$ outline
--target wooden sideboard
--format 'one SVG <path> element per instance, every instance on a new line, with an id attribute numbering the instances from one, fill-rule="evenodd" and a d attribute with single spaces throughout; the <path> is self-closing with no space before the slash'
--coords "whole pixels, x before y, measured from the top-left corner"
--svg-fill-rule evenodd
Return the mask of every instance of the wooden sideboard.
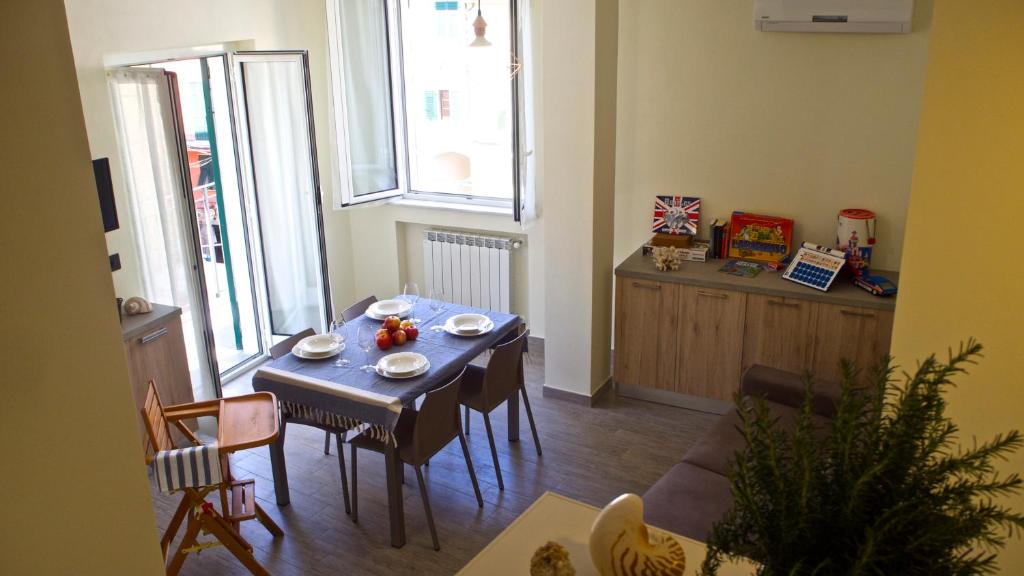
<path id="1" fill-rule="evenodd" d="M 149 380 L 155 382 L 164 406 L 193 402 L 193 394 L 181 319 L 181 308 L 153 303 L 153 311 L 146 314 L 124 317 L 122 323 L 123 339 L 129 366 L 131 387 L 135 403 L 141 440 L 145 443 L 146 435 L 141 413 Z M 186 421 L 186 425 L 193 430 L 197 429 L 195 419 Z M 181 441 L 180 432 L 171 429 L 177 440 Z"/>
<path id="2" fill-rule="evenodd" d="M 661 272 L 639 250 L 616 268 L 614 356 L 614 378 L 619 394 L 717 412 L 727 409 L 738 387 L 743 370 L 756 363 L 798 373 L 810 370 L 817 380 L 839 381 L 841 359 L 846 358 L 867 369 L 889 350 L 896 297 L 880 298 L 846 282 L 837 281 L 829 292 L 822 292 L 782 279 L 780 272 L 765 271 L 755 278 L 742 278 L 717 271 L 725 261 L 717 260 L 704 263 L 686 262 L 679 271 Z M 878 271 L 896 282 L 898 273 Z"/>

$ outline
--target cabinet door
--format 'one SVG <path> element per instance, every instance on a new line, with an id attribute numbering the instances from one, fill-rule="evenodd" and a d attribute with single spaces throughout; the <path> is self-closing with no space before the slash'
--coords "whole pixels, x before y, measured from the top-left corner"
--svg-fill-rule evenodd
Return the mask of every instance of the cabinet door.
<path id="1" fill-rule="evenodd" d="M 679 351 L 676 385 L 676 392 L 712 399 L 731 401 L 740 383 L 746 294 L 739 292 L 689 286 L 682 286 L 680 294 L 679 335 L 678 347 Z"/>
<path id="2" fill-rule="evenodd" d="M 802 373 L 812 368 L 814 336 L 818 309 L 816 303 L 804 300 L 752 294 L 747 294 L 742 370 L 755 364 L 759 364 L 796 373 Z"/>
<path id="3" fill-rule="evenodd" d="M 175 317 L 162 324 L 155 325 L 141 335 L 125 343 L 127 351 L 133 394 L 135 400 L 140 432 L 145 440 L 145 430 L 140 413 L 150 379 L 154 381 L 164 406 L 193 402 L 193 395 L 189 370 L 180 317 Z M 190 429 L 196 430 L 196 423 L 194 419 L 184 421 Z M 183 438 L 172 426 L 172 433 L 180 445 Z"/>
<path id="4" fill-rule="evenodd" d="M 616 382 L 629 385 L 670 390 L 674 387 L 676 359 L 678 352 L 677 334 L 679 285 L 647 281 L 619 277 L 616 282 L 615 345 L 615 359 L 614 372 Z"/>
<path id="5" fill-rule="evenodd" d="M 828 304 L 819 304 L 813 366 L 813 374 L 817 380 L 836 382 L 841 380 L 840 360 L 845 359 L 853 361 L 863 372 L 875 366 L 880 358 L 889 351 L 894 312 L 863 308 Z"/>

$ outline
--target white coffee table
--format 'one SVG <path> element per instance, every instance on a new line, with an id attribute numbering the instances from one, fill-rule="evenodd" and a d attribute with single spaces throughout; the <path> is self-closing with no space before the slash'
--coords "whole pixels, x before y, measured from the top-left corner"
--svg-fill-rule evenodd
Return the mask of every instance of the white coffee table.
<path id="1" fill-rule="evenodd" d="M 555 541 L 567 549 L 578 576 L 598 576 L 591 561 L 588 546 L 590 528 L 600 510 L 593 506 L 550 492 L 545 492 L 525 511 L 462 569 L 458 574 L 465 576 L 489 576 L 497 574 L 528 575 L 530 560 L 535 550 L 549 541 Z M 707 552 L 704 543 L 681 536 L 674 535 L 682 545 L 687 559 L 687 574 L 697 574 Z M 753 564 L 745 562 L 722 565 L 719 576 L 750 576 L 755 570 Z"/>

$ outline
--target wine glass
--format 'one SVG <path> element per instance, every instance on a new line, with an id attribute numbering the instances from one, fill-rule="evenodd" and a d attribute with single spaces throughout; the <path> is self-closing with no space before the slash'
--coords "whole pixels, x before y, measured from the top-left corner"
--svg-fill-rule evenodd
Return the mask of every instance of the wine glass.
<path id="1" fill-rule="evenodd" d="M 346 340 L 345 327 L 346 324 L 343 318 L 339 318 L 331 322 L 330 327 L 332 340 L 339 346 L 344 346 Z M 350 362 L 342 356 L 343 349 L 339 353 L 334 365 L 337 367 L 349 366 Z"/>
<path id="2" fill-rule="evenodd" d="M 420 297 L 418 285 L 414 282 L 409 282 L 405 284 L 403 292 L 403 299 L 409 302 L 414 310 L 417 303 Z M 410 318 L 410 321 L 417 325 L 421 320 L 417 318 Z M 410 316 L 414 315 L 411 309 Z"/>
<path id="3" fill-rule="evenodd" d="M 377 329 L 373 324 L 361 324 L 357 330 L 357 345 L 364 351 L 365 357 L 365 363 L 360 369 L 366 372 L 375 370 L 375 366 L 370 363 L 369 354 L 375 344 L 376 333 Z"/>
<path id="4" fill-rule="evenodd" d="M 444 310 L 445 304 L 444 300 L 445 296 L 443 290 L 438 288 L 432 288 L 429 293 L 429 298 L 428 305 L 435 318 Z M 439 325 L 433 325 L 430 330 L 436 331 L 443 330 L 443 326 Z"/>

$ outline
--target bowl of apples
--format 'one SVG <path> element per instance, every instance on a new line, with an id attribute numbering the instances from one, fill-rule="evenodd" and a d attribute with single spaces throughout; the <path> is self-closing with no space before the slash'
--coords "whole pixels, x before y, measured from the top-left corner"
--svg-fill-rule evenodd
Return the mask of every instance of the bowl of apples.
<path id="1" fill-rule="evenodd" d="M 413 341 L 417 339 L 419 335 L 419 330 L 410 320 L 403 320 L 398 316 L 393 315 L 385 318 L 382 323 L 381 328 L 377 331 L 375 340 L 377 347 L 381 350 L 387 350 L 394 346 L 403 346 L 409 341 Z"/>

